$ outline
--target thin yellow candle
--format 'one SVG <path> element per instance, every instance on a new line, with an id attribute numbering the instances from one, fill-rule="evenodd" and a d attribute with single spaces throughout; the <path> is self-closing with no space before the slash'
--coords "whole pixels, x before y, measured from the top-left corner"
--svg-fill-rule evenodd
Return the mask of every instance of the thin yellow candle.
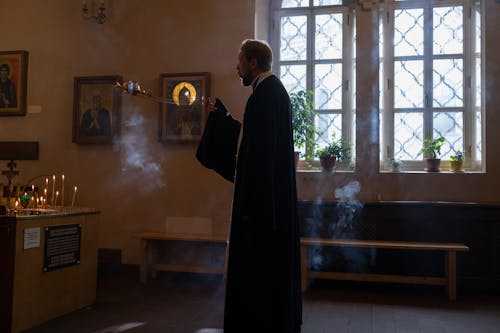
<path id="1" fill-rule="evenodd" d="M 44 191 L 44 197 L 47 197 L 47 188 L 45 188 Z"/>
<path id="2" fill-rule="evenodd" d="M 56 191 L 55 201 L 55 205 L 57 205 L 58 195 L 59 197 L 59 191 Z"/>
<path id="3" fill-rule="evenodd" d="M 45 191 L 47 191 L 48 187 L 48 180 L 49 182 L 48 178 L 45 178 Z"/>
<path id="4" fill-rule="evenodd" d="M 74 189 L 72 200 L 72 202 L 71 207 L 74 207 L 75 199 L 76 198 L 77 186 L 75 186 Z"/>
<path id="5" fill-rule="evenodd" d="M 53 207 L 55 204 L 55 187 L 56 177 L 54 174 L 52 177 L 53 182 L 52 185 L 52 198 L 51 203 Z"/>
<path id="6" fill-rule="evenodd" d="M 65 183 L 65 177 L 66 176 L 62 175 L 62 181 L 61 198 L 61 206 L 64 206 L 64 199 Z"/>

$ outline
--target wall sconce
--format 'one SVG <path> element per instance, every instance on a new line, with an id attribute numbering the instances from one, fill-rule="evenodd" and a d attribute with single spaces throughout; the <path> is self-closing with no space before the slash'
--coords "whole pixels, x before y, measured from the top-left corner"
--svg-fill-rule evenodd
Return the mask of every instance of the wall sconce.
<path id="1" fill-rule="evenodd" d="M 88 5 L 87 0 L 83 0 L 82 5 L 82 17 L 86 20 L 90 20 L 95 22 L 99 24 L 103 24 L 106 20 L 106 16 L 105 11 L 106 9 L 104 5 L 104 0 L 101 0 L 97 9 L 97 14 L 93 14 L 95 13 L 95 7 L 94 0 L 91 0 L 91 3 L 90 10 Z"/>

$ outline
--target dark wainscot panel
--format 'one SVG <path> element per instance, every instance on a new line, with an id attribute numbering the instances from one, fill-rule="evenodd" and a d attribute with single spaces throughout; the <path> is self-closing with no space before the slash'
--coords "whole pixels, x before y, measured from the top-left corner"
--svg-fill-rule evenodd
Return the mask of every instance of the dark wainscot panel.
<path id="1" fill-rule="evenodd" d="M 500 292 L 500 204 L 484 204 L 440 202 L 388 202 L 368 203 L 352 206 L 344 203 L 309 201 L 301 201 L 298 205 L 298 214 L 301 225 L 301 235 L 305 237 L 330 237 L 348 239 L 366 239 L 463 243 L 470 247 L 470 252 L 457 253 L 457 283 L 459 289 Z M 316 248 L 311 250 L 312 269 L 359 272 L 438 276 L 443 274 L 443 254 L 424 251 L 405 251 L 347 248 Z"/>

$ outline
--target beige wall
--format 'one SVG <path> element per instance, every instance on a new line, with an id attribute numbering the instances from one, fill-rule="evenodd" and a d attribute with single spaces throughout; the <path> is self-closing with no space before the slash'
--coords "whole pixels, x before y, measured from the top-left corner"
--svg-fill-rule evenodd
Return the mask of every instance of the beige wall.
<path id="1" fill-rule="evenodd" d="M 15 180 L 23 181 L 40 174 L 65 173 L 67 186 L 79 185 L 79 204 L 101 210 L 99 247 L 123 249 L 125 263 L 138 263 L 138 242 L 130 238 L 131 232 L 141 230 L 163 230 L 167 216 L 208 217 L 213 219 L 216 230 L 224 230 L 230 215 L 232 185 L 199 165 L 194 156 L 196 144 L 161 144 L 157 142 L 158 105 L 144 99 L 128 96 L 122 98 L 122 139 L 115 145 L 76 145 L 71 142 L 71 131 L 73 100 L 73 77 L 81 76 L 120 74 L 126 79 L 138 80 L 147 89 L 157 94 L 159 90 L 159 73 L 166 73 L 206 71 L 211 73 L 212 96 L 220 96 L 237 118 L 241 119 L 243 107 L 250 91 L 241 87 L 235 69 L 238 46 L 242 39 L 252 37 L 254 30 L 254 0 L 195 0 L 171 1 L 137 0 L 107 0 L 108 21 L 102 25 L 82 20 L 80 16 L 81 1 L 55 0 L 41 2 L 36 0 L 5 1 L 0 12 L 0 26 L 5 33 L 2 37 L 1 50 L 29 50 L 28 105 L 40 105 L 43 112 L 22 117 L 4 117 L 0 119 L 0 140 L 32 140 L 40 142 L 40 161 L 19 161 L 20 176 Z M 334 189 L 352 180 L 359 180 L 362 186 L 360 196 L 364 200 L 395 200 L 500 201 L 500 179 L 497 175 L 500 161 L 500 150 L 495 144 L 500 141 L 500 96 L 492 93 L 499 86 L 498 45 L 491 31 L 499 31 L 499 5 L 492 0 L 487 0 L 487 84 L 489 88 L 487 103 L 487 173 L 470 175 L 440 174 L 378 174 L 378 129 L 371 121 L 373 113 L 373 94 L 370 89 L 377 82 L 369 56 L 373 41 L 369 35 L 360 35 L 358 54 L 363 72 L 358 74 L 358 79 L 369 84 L 358 86 L 361 102 L 358 114 L 358 172 L 344 174 L 299 173 L 298 178 L 299 198 L 310 200 L 316 199 L 333 200 Z M 361 12 L 358 22 L 358 32 L 370 28 L 371 12 Z"/>

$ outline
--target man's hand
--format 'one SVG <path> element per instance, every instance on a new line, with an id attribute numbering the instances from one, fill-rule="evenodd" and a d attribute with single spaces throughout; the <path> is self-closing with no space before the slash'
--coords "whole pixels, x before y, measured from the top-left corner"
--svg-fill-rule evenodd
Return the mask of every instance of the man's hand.
<path id="1" fill-rule="evenodd" d="M 205 107 L 209 112 L 213 112 L 217 110 L 217 109 L 214 104 L 210 99 L 208 96 L 205 100 Z"/>

